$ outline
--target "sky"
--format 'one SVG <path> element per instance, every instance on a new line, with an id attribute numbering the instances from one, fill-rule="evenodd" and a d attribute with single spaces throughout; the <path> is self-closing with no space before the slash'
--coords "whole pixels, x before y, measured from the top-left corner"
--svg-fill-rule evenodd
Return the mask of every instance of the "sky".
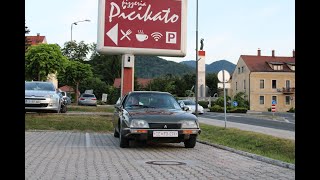
<path id="1" fill-rule="evenodd" d="M 270 56 L 273 49 L 276 56 L 292 56 L 292 52 L 295 48 L 295 0 L 289 0 L 198 0 L 198 21 L 196 18 L 197 6 L 197 0 L 187 0 L 187 49 L 185 57 L 169 57 L 159 56 L 164 59 L 177 62 L 196 59 L 196 22 L 198 22 L 198 50 L 200 47 L 200 39 L 204 38 L 204 44 L 203 48 L 206 52 L 205 60 L 207 65 L 216 61 L 223 60 L 227 60 L 235 64 L 238 62 L 240 55 L 256 55 L 259 47 L 261 51 L 261 55 Z M 29 36 L 40 34 L 46 37 L 47 43 L 54 44 L 56 43 L 63 47 L 64 43 L 71 40 L 71 23 L 88 19 L 91 22 L 80 22 L 77 26 L 73 25 L 72 30 L 72 39 L 78 42 L 83 41 L 86 43 L 97 43 L 97 38 L 98 0 L 25 0 L 25 19 L 26 25 L 30 31 Z"/>

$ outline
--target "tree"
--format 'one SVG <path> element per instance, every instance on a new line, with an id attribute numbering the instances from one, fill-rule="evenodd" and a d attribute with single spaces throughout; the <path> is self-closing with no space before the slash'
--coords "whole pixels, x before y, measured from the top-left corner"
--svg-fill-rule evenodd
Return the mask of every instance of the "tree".
<path id="1" fill-rule="evenodd" d="M 92 89 L 93 91 L 93 92 L 98 99 L 102 99 L 102 95 L 103 93 L 107 93 L 108 89 L 108 88 L 107 84 L 97 77 L 90 77 L 92 78 L 87 78 L 79 84 L 79 88 L 80 92 L 84 92 L 85 90 Z"/>
<path id="2" fill-rule="evenodd" d="M 174 83 L 175 84 L 174 80 L 168 76 L 164 76 L 153 79 L 148 85 L 147 88 L 148 89 L 156 91 L 162 91 L 172 93 L 174 92 L 176 87 L 175 87 Z"/>
<path id="3" fill-rule="evenodd" d="M 208 73 L 206 76 L 206 84 L 209 88 L 210 96 L 213 96 L 216 92 L 217 94 L 217 85 L 219 81 L 218 82 L 217 74 L 215 73 Z"/>
<path id="4" fill-rule="evenodd" d="M 238 103 L 238 107 L 243 107 L 248 109 L 249 107 L 249 103 L 246 99 L 247 94 L 246 96 L 245 92 L 239 92 L 234 96 L 233 100 L 237 102 Z"/>
<path id="5" fill-rule="evenodd" d="M 100 53 L 96 51 L 96 44 L 92 44 L 91 47 L 92 52 L 93 52 L 90 58 L 90 61 L 86 62 L 87 63 L 91 65 L 93 69 L 94 76 L 98 77 L 107 84 L 109 85 L 113 85 L 115 78 L 120 78 L 121 76 L 121 55 L 108 55 L 100 54 Z"/>
<path id="6" fill-rule="evenodd" d="M 47 80 L 48 73 L 49 74 L 54 73 L 58 73 L 59 75 L 59 72 L 63 71 L 65 64 L 67 61 L 67 57 L 63 56 L 61 52 L 60 47 L 55 44 L 37 44 L 39 45 L 30 46 L 25 54 L 25 73 L 26 79 L 31 80 Z"/>
<path id="7" fill-rule="evenodd" d="M 75 41 L 69 41 L 64 43 L 64 47 L 62 49 L 62 54 L 67 57 L 68 57 L 69 60 L 78 61 L 83 62 L 87 60 L 87 56 L 90 51 L 90 47 L 89 45 L 84 43 L 84 41 L 82 41 L 78 43 Z"/>
<path id="8" fill-rule="evenodd" d="M 25 51 L 27 51 L 28 47 L 32 45 L 31 44 L 30 40 L 27 40 L 29 39 L 25 36 Z M 25 35 L 28 34 L 29 34 L 30 31 L 26 25 L 25 26 Z"/>
<path id="9" fill-rule="evenodd" d="M 72 87 L 75 89 L 76 99 L 76 103 L 78 103 L 78 96 L 79 84 L 87 79 L 91 78 L 93 75 L 91 66 L 89 64 L 85 64 L 77 61 L 68 61 L 68 62 L 66 65 L 65 72 L 60 74 L 59 74 L 58 78 L 60 82 L 61 80 L 63 83 Z"/>

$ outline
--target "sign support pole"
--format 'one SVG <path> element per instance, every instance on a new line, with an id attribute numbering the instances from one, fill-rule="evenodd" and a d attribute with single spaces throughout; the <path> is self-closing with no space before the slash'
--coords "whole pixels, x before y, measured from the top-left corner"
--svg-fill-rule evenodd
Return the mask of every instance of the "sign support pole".
<path id="1" fill-rule="evenodd" d="M 121 97 L 122 97 L 129 92 L 134 90 L 134 55 L 130 54 L 124 54 L 123 56 L 122 54 L 122 59 L 121 76 Z"/>
<path id="2" fill-rule="evenodd" d="M 226 129 L 226 97 L 225 82 L 225 71 L 223 71 L 222 75 L 223 73 L 223 82 L 224 96 L 224 113 L 225 127 Z"/>

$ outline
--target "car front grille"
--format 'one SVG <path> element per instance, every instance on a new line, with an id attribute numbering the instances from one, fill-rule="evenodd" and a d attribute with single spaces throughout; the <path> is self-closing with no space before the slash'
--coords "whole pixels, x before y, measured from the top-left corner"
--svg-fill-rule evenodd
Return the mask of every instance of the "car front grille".
<path id="1" fill-rule="evenodd" d="M 181 129 L 181 124 L 165 123 L 149 123 L 149 128 L 151 129 Z M 165 127 L 166 125 L 166 128 Z"/>
<path id="2" fill-rule="evenodd" d="M 24 99 L 29 100 L 47 100 L 44 98 L 38 98 L 40 97 L 34 98 L 29 98 L 27 97 Z"/>
<path id="3" fill-rule="evenodd" d="M 25 107 L 47 107 L 48 105 L 48 103 L 44 103 L 40 104 L 25 104 Z"/>

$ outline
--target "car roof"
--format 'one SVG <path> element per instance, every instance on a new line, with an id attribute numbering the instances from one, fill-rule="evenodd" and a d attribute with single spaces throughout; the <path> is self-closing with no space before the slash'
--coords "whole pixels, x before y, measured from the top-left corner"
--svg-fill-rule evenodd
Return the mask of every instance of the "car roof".
<path id="1" fill-rule="evenodd" d="M 54 84 L 52 82 L 46 81 L 25 81 L 25 83 L 45 83 Z"/>
<path id="2" fill-rule="evenodd" d="M 168 92 L 156 91 L 132 91 L 128 93 L 128 95 L 133 94 L 140 93 L 138 94 L 145 93 L 154 93 L 163 94 L 167 94 L 172 95 L 172 94 Z"/>

